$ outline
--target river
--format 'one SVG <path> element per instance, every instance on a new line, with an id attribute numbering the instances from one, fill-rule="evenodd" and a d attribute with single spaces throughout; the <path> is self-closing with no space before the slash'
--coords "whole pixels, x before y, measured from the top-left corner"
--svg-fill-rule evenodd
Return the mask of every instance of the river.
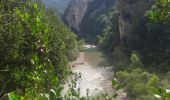
<path id="1" fill-rule="evenodd" d="M 75 73 L 81 73 L 81 81 L 80 79 L 77 83 L 77 88 L 81 89 L 80 90 L 80 95 L 83 96 L 87 96 L 87 89 L 89 92 L 89 96 L 92 97 L 98 96 L 102 94 L 100 93 L 107 93 L 111 95 L 112 93 L 113 95 L 114 90 L 112 86 L 112 82 L 114 74 L 114 68 L 111 63 L 111 62 L 107 56 L 95 46 L 91 45 L 86 45 L 84 46 L 85 50 L 82 52 L 80 52 L 80 54 L 76 61 L 73 61 L 71 64 L 71 70 Z M 121 93 L 121 95 L 118 100 L 123 100 L 125 99 L 120 99 L 125 97 L 125 94 L 123 93 Z"/>

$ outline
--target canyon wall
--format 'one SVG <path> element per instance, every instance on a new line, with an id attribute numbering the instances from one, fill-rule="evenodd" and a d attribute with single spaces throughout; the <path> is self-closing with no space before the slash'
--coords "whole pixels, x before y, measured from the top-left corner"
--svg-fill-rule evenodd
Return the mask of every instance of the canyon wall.
<path id="1" fill-rule="evenodd" d="M 140 33 L 140 31 L 143 32 L 147 29 L 143 29 L 146 27 L 147 20 L 148 22 L 146 15 L 147 11 L 150 9 L 153 2 L 153 0 L 118 0 L 119 17 L 119 26 L 120 38 L 122 39 L 127 38 L 131 38 L 132 35 L 135 35 L 135 33 Z M 144 28 L 141 28 L 142 27 Z"/>
<path id="2" fill-rule="evenodd" d="M 83 19 L 87 11 L 89 4 L 92 0 L 71 0 L 71 1 L 65 13 L 63 18 L 65 23 L 75 32 L 78 33 L 80 32 L 80 26 L 81 22 Z"/>
<path id="3" fill-rule="evenodd" d="M 65 23 L 75 32 L 79 35 L 78 36 L 88 39 L 93 41 L 96 36 L 96 34 L 100 34 L 100 31 L 97 31 L 102 29 L 102 26 L 100 22 L 100 17 L 104 14 L 108 12 L 110 8 L 114 5 L 115 1 L 116 0 L 72 0 L 70 4 L 67 9 L 63 18 Z M 86 38 L 87 37 L 89 38 Z"/>

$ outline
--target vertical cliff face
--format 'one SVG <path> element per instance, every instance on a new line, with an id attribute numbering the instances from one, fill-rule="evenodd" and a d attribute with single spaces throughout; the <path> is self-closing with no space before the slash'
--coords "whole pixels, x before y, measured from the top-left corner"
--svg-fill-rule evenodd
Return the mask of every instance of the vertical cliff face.
<path id="1" fill-rule="evenodd" d="M 79 37 L 83 37 L 84 38 L 88 41 L 94 42 L 97 35 L 103 33 L 101 32 L 102 30 L 104 25 L 102 25 L 101 21 L 101 17 L 106 14 L 106 13 L 110 11 L 110 10 L 113 6 L 114 5 L 116 0 L 72 0 L 65 13 L 64 18 L 65 23 L 74 31 L 77 33 Z"/>
<path id="2" fill-rule="evenodd" d="M 97 35 L 101 35 L 102 34 L 104 29 L 106 28 L 106 24 L 104 20 L 105 18 L 103 17 L 106 17 L 106 20 L 110 20 L 108 18 L 109 12 L 112 12 L 112 8 L 114 7 L 116 0 L 93 0 L 93 2 L 91 2 L 89 6 L 88 11 L 85 15 L 84 19 L 82 20 L 81 27 L 81 32 L 80 37 L 86 38 L 84 39 L 91 42 L 96 42 L 96 37 Z"/>
<path id="3" fill-rule="evenodd" d="M 145 26 L 145 25 L 147 21 L 146 22 L 146 17 L 145 15 L 146 13 L 150 8 L 152 4 L 153 0 L 118 0 L 119 17 L 119 26 L 120 38 L 122 39 L 130 36 L 137 31 L 140 31 L 139 27 Z"/>
<path id="4" fill-rule="evenodd" d="M 83 18 L 87 11 L 89 5 L 92 0 L 71 0 L 71 1 L 65 13 L 64 18 L 65 23 L 74 31 L 77 33 L 81 32 L 80 31 L 80 25 Z"/>
<path id="5" fill-rule="evenodd" d="M 131 29 L 131 23 L 130 25 L 131 20 L 130 22 L 131 17 L 130 12 L 132 9 L 131 10 L 131 5 L 130 1 L 132 0 L 127 1 L 129 0 L 119 0 L 118 2 L 119 16 L 119 26 L 120 38 L 123 38 L 124 36 L 129 34 Z"/>

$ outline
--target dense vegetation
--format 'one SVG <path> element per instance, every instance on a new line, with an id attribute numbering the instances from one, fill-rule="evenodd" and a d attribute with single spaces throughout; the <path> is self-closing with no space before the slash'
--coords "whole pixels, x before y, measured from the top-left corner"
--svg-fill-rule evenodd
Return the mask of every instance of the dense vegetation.
<path id="1" fill-rule="evenodd" d="M 119 18 L 120 8 L 116 7 L 108 13 L 106 13 L 103 17 L 105 23 L 103 23 L 105 26 L 102 31 L 98 35 L 96 40 L 98 44 L 99 45 L 105 49 L 113 54 L 115 54 L 114 57 L 116 57 L 117 52 L 120 52 L 126 55 L 129 59 L 131 54 L 134 50 L 140 54 L 142 62 L 147 66 L 151 66 L 146 68 L 151 70 L 149 71 L 157 70 L 161 70 L 162 72 L 166 72 L 170 70 L 169 63 L 169 50 L 170 46 L 169 41 L 169 17 L 168 8 L 169 2 L 165 0 L 158 0 L 158 2 L 143 13 L 140 13 L 142 12 L 140 7 L 136 7 L 136 12 L 132 11 L 134 10 L 128 11 L 126 10 L 122 11 L 125 17 L 125 20 L 130 20 L 131 25 L 130 28 L 130 34 L 127 30 L 126 36 L 124 38 L 120 33 L 120 26 L 117 24 L 120 24 L 118 20 L 120 20 Z M 137 0 L 133 0 L 135 1 L 131 2 L 133 6 L 138 5 L 144 3 L 149 3 L 149 1 L 137 2 Z M 127 17 L 130 16 L 130 18 Z M 141 12 L 139 13 L 140 10 Z M 128 16 L 125 15 L 127 14 Z M 127 57 L 122 57 L 125 58 Z M 129 61 L 131 60 L 126 60 Z"/>
<path id="2" fill-rule="evenodd" d="M 110 24 L 106 23 L 105 26 L 110 26 L 111 28 L 106 27 L 102 33 L 102 35 L 98 35 L 96 40 L 98 44 L 108 52 L 113 54 L 113 56 L 115 63 L 114 65 L 117 66 L 117 71 L 116 76 L 119 82 L 124 86 L 124 90 L 126 91 L 128 95 L 136 100 L 155 100 L 155 97 L 164 99 L 169 100 L 170 99 L 169 88 L 170 90 L 169 83 L 170 85 L 169 76 L 170 67 L 169 60 L 170 44 L 169 37 L 170 39 L 169 31 L 170 27 L 169 26 L 169 6 L 170 2 L 167 0 L 158 0 L 153 6 L 144 13 L 142 17 L 138 17 L 131 13 L 132 14 L 127 17 L 131 16 L 132 24 L 130 34 L 127 34 L 127 37 L 118 39 L 115 39 L 120 36 L 119 31 L 115 30 L 117 23 L 116 19 L 119 17 L 115 14 L 116 10 L 111 11 L 112 13 L 112 18 L 108 14 L 103 18 L 113 22 Z M 140 2 L 135 1 L 131 2 L 134 5 Z M 160 94 L 153 97 L 153 95 L 157 93 Z M 125 14 L 128 14 L 128 10 L 126 13 Z M 137 15 L 139 13 L 136 11 Z"/>
<path id="3" fill-rule="evenodd" d="M 118 80 L 124 87 L 124 89 L 128 94 L 131 97 L 138 100 L 155 100 L 154 94 L 164 90 L 165 89 L 170 89 L 169 85 L 170 83 L 169 79 L 170 63 L 170 58 L 169 54 L 170 50 L 170 44 L 169 37 L 170 39 L 169 14 L 169 6 L 170 2 L 167 0 L 148 1 L 143 1 L 133 0 L 129 3 L 132 7 L 127 6 L 127 8 L 122 10 L 123 17 L 125 20 L 129 20 L 131 25 L 128 34 L 128 30 L 124 38 L 120 33 L 120 14 L 119 16 L 120 10 L 119 3 L 123 3 L 118 1 L 118 5 L 114 5 L 109 11 L 109 5 L 106 11 L 102 16 L 98 16 L 94 19 L 103 19 L 94 26 L 98 29 L 98 26 L 102 25 L 98 31 L 91 30 L 87 35 L 91 33 L 96 33 L 95 36 L 97 35 L 96 40 L 97 44 L 102 48 L 109 54 L 111 54 L 114 61 L 114 66 L 116 66 L 117 71 L 116 76 Z M 139 5 L 143 5 L 144 3 L 148 9 L 145 12 L 144 8 L 139 7 Z M 165 100 L 169 100 L 169 93 L 165 97 L 164 96 Z M 157 89 L 158 87 L 163 87 L 163 89 Z M 162 94 L 166 94 L 166 92 L 161 92 Z"/>
<path id="4" fill-rule="evenodd" d="M 11 92 L 10 99 L 13 100 L 17 100 L 18 96 L 15 96 L 15 94 L 22 96 L 21 98 L 29 99 L 33 98 L 42 99 L 49 96 L 51 91 L 52 90 L 56 92 L 56 97 L 61 97 L 60 93 L 62 89 L 62 84 L 69 73 L 69 68 L 68 61 L 75 59 L 77 57 L 79 50 L 79 42 L 75 39 L 77 39 L 76 35 L 69 30 L 62 22 L 54 11 L 49 9 L 44 9 L 40 1 L 20 0 L 1 0 L 0 3 L 0 64 L 0 97 L 4 99 L 7 98 L 7 93 Z"/>

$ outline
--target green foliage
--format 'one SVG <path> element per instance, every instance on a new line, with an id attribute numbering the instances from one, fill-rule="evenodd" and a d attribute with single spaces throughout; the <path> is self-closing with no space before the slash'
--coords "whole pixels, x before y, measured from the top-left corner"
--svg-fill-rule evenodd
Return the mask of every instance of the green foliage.
<path id="1" fill-rule="evenodd" d="M 131 56 L 131 61 L 130 68 L 128 70 L 124 71 L 119 71 L 116 73 L 116 77 L 121 84 L 125 87 L 125 91 L 127 91 L 128 95 L 133 97 L 137 99 L 138 100 L 144 100 L 142 99 L 149 100 L 154 100 L 153 93 L 153 89 L 157 87 L 159 82 L 159 79 L 157 75 L 156 74 L 152 74 L 148 72 L 141 69 L 139 68 L 143 68 L 142 62 L 141 61 L 138 56 L 136 52 L 133 52 Z"/>
<path id="2" fill-rule="evenodd" d="M 0 97 L 4 96 L 5 98 L 7 93 L 9 93 L 8 96 L 11 99 L 18 99 L 20 95 L 24 99 L 33 99 L 31 98 L 39 99 L 43 99 L 47 97 L 47 93 L 51 93 L 51 90 L 55 90 L 58 97 L 61 92 L 62 83 L 66 77 L 69 73 L 68 60 L 75 58 L 78 54 L 79 49 L 78 47 L 78 43 L 76 39 L 77 37 L 72 33 L 67 28 L 51 10 L 46 10 L 41 6 L 41 2 L 32 0 L 33 1 L 25 0 L 1 0 L 0 3 L 0 57 L 1 55 L 0 62 L 0 87 L 4 87 L 0 89 Z M 10 92 L 14 90 L 16 92 Z"/>
<path id="3" fill-rule="evenodd" d="M 138 53 L 134 51 L 135 52 L 132 52 L 130 59 L 131 63 L 130 66 L 135 68 L 142 67 L 143 67 L 143 65 L 139 57 L 139 54 Z"/>
<path id="4" fill-rule="evenodd" d="M 10 92 L 12 93 L 8 93 L 8 96 L 9 100 L 19 100 L 19 96 L 15 94 L 17 93 L 13 92 Z"/>
<path id="5" fill-rule="evenodd" d="M 116 73 L 116 76 L 120 83 L 124 85 L 125 87 L 126 92 L 127 90 L 128 95 L 139 99 L 142 100 L 144 99 L 140 99 L 141 97 L 144 98 L 144 96 L 148 96 L 150 95 L 153 99 L 153 94 L 152 89 L 156 87 L 158 84 L 159 80 L 158 76 L 154 75 L 156 74 L 151 74 L 147 72 L 137 68 L 138 69 L 133 69 L 129 71 L 121 71 Z M 148 100 L 150 99 L 146 99 L 144 100 Z"/>
<path id="6" fill-rule="evenodd" d="M 79 51 L 83 51 L 84 49 L 85 41 L 86 40 L 82 39 L 78 41 L 78 44 L 79 48 L 78 46 L 79 50 Z"/>
<path id="7" fill-rule="evenodd" d="M 61 21 L 57 16 L 54 11 L 53 11 L 49 9 L 46 14 L 47 15 L 49 16 L 46 16 L 46 20 L 50 22 L 48 22 L 49 27 L 51 27 L 51 33 L 49 37 L 50 37 L 50 44 L 52 49 L 54 48 L 58 48 L 62 45 L 65 49 L 65 51 L 63 51 L 63 54 L 67 54 L 66 55 L 68 59 L 66 60 L 73 60 L 78 56 L 79 48 L 79 42 L 75 39 L 77 39 L 77 36 L 68 29 Z M 57 54 L 56 50 L 52 51 L 52 52 Z M 61 43 L 62 42 L 64 43 Z"/>
<path id="8" fill-rule="evenodd" d="M 154 96 L 159 99 L 162 100 L 170 100 L 170 90 L 168 89 L 158 88 L 156 91 Z"/>
<path id="9" fill-rule="evenodd" d="M 115 46 L 116 47 L 118 44 L 119 37 L 117 33 L 118 33 L 118 21 L 117 23 L 118 17 L 118 13 L 116 7 L 112 7 L 107 13 L 102 15 L 100 18 L 102 24 L 104 25 L 101 32 L 100 31 L 100 35 L 97 35 L 96 40 L 97 44 L 103 48 L 107 51 L 109 52 L 113 52 Z"/>
<path id="10" fill-rule="evenodd" d="M 63 95 L 61 95 L 61 93 L 63 89 L 63 87 L 62 86 L 56 87 L 52 89 L 47 93 L 43 94 L 41 94 L 41 98 L 37 97 L 32 97 L 32 99 L 38 100 L 36 99 L 47 100 L 89 100 L 84 97 L 80 97 L 80 91 L 77 91 L 76 88 L 77 84 L 76 86 L 78 80 L 81 80 L 81 75 L 76 73 L 75 73 L 70 77 L 72 78 L 68 81 L 71 83 L 68 83 L 68 91 L 66 91 L 67 93 Z M 8 96 L 9 100 L 29 100 L 30 95 L 26 96 L 27 95 L 23 96 L 19 96 L 16 92 L 11 92 L 7 94 L 9 95 Z M 87 98 L 89 98 L 88 96 L 87 94 Z"/>
<path id="11" fill-rule="evenodd" d="M 170 2 L 169 0 L 157 0 L 155 4 L 152 6 L 151 10 L 147 12 L 149 20 L 149 21 L 153 23 L 148 23 L 147 27 L 148 27 L 149 39 L 147 43 L 148 43 L 150 48 L 148 48 L 148 54 L 146 51 L 144 54 L 144 58 L 145 56 L 144 62 L 149 63 L 148 65 L 150 65 L 150 61 L 151 63 L 152 61 L 151 66 L 158 67 L 156 68 L 163 72 L 167 72 L 169 69 L 169 56 L 167 55 L 170 51 L 169 50 L 169 44 L 166 44 L 165 40 L 166 41 L 168 41 L 167 43 L 170 43 L 169 42 L 169 25 L 169 20 L 170 16 L 169 12 L 170 12 L 169 8 Z M 155 48 L 156 46 L 157 50 L 153 48 Z"/>
<path id="12" fill-rule="evenodd" d="M 116 79 L 112 80 L 112 85 L 117 90 L 123 89 L 123 86 L 121 84 L 118 83 L 118 81 Z M 113 95 L 113 97 L 116 96 L 116 94 Z M 118 95 L 118 94 L 117 94 Z M 115 98 L 116 98 L 116 97 Z"/>
<path id="13" fill-rule="evenodd" d="M 157 22 L 164 22 L 168 20 L 169 20 L 170 16 L 170 9 L 169 11 L 170 7 L 170 1 L 168 0 L 157 0 L 156 2 L 152 7 L 148 14 L 149 17 L 152 21 Z"/>

